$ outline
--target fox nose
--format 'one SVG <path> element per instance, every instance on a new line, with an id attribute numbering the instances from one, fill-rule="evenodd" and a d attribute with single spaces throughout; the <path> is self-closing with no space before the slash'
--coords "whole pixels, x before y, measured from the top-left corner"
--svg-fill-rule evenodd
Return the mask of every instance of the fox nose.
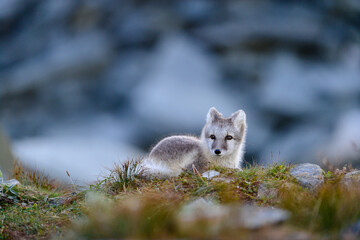
<path id="1" fill-rule="evenodd" d="M 216 155 L 222 154 L 220 153 L 222 152 L 218 149 L 217 149 L 214 151 Z"/>

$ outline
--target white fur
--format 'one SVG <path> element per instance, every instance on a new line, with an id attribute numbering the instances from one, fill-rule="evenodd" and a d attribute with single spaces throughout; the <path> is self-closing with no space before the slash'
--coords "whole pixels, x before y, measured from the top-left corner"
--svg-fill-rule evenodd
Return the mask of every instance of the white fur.
<path id="1" fill-rule="evenodd" d="M 198 152 L 190 152 L 192 153 L 185 154 L 180 161 L 176 164 L 169 166 L 166 163 L 149 158 L 146 158 L 142 161 L 141 166 L 144 169 L 145 175 L 156 175 L 161 177 L 162 176 L 166 177 L 167 176 L 178 176 L 187 165 L 194 161 L 196 153 Z"/>
<path id="2" fill-rule="evenodd" d="M 211 108 L 207 115 L 207 120 L 201 134 L 200 138 L 196 138 L 188 136 L 176 136 L 165 138 L 156 145 L 150 155 L 155 149 L 159 152 L 160 148 L 160 157 L 151 159 L 149 158 L 145 159 L 142 165 L 146 169 L 145 171 L 148 175 L 169 176 L 178 176 L 186 166 L 197 160 L 196 156 L 202 155 L 206 161 L 212 164 L 224 167 L 241 169 L 241 165 L 245 149 L 245 143 L 247 127 L 246 122 L 246 115 L 244 111 L 240 110 L 234 113 L 228 118 L 225 119 L 215 108 Z M 179 141 L 185 143 L 190 144 L 197 150 L 185 153 L 186 152 L 181 153 L 170 161 L 167 161 L 167 151 L 162 150 L 168 150 L 176 147 Z M 218 139 L 217 142 L 204 134 L 212 134 L 216 135 Z M 228 134 L 234 137 L 232 140 L 224 140 Z M 215 154 L 215 149 L 221 149 L 221 154 Z M 222 124 L 218 124 L 219 118 Z M 241 136 L 242 132 L 242 137 L 235 137 L 236 136 Z"/>
<path id="3" fill-rule="evenodd" d="M 145 175 L 152 175 L 167 176 L 171 176 L 173 173 L 173 171 L 165 164 L 154 160 L 149 158 L 146 158 L 142 161 L 141 166 L 144 169 Z"/>

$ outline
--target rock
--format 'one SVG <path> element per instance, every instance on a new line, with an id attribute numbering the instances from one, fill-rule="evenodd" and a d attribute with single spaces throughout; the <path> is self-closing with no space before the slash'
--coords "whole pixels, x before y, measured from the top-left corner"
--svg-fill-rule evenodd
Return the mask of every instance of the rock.
<path id="1" fill-rule="evenodd" d="M 219 175 L 220 173 L 214 170 L 210 170 L 205 172 L 202 174 L 202 177 L 209 179 L 211 179 Z"/>
<path id="2" fill-rule="evenodd" d="M 214 106 L 226 115 L 231 113 L 241 107 L 232 108 L 234 105 L 230 94 L 227 94 L 219 83 L 220 79 L 220 73 L 211 55 L 193 39 L 183 35 L 177 35 L 165 36 L 159 43 L 152 57 L 153 61 L 146 76 L 135 90 L 131 99 L 135 108 L 136 113 L 142 118 L 144 123 L 149 124 L 154 123 L 162 127 L 150 128 L 157 129 L 162 134 L 168 131 L 180 130 L 183 131 L 199 131 L 205 122 L 205 117 L 208 110 Z M 193 103 L 196 98 L 196 104 Z"/>
<path id="3" fill-rule="evenodd" d="M 218 228 L 220 223 L 223 224 L 227 224 L 231 227 L 239 228 L 237 227 L 252 229 L 256 229 L 280 223 L 286 221 L 290 215 L 288 211 L 272 207 L 263 207 L 248 205 L 240 206 L 242 207 L 227 206 L 215 204 L 202 198 L 200 198 L 185 205 L 179 214 L 179 217 L 184 224 L 191 226 L 191 223 L 201 220 L 202 221 L 206 221 L 216 228 Z"/>
<path id="4" fill-rule="evenodd" d="M 56 207 L 59 206 L 64 205 L 64 204 L 66 200 L 67 199 L 65 199 L 61 197 L 53 197 L 55 198 L 50 198 L 46 201 L 51 205 Z"/>
<path id="5" fill-rule="evenodd" d="M 229 213 L 227 207 L 221 205 L 215 204 L 212 201 L 206 200 L 203 198 L 199 198 L 193 201 L 192 201 L 184 206 L 178 214 L 178 218 L 181 223 L 181 228 L 186 230 L 191 229 L 194 225 L 194 223 L 200 221 L 209 224 L 206 226 L 212 226 L 208 230 L 213 232 L 217 232 L 221 227 L 222 223 Z"/>
<path id="6" fill-rule="evenodd" d="M 350 172 L 346 174 L 345 175 L 342 179 L 349 179 L 357 181 L 360 181 L 360 170 L 358 170 L 356 171 Z"/>
<path id="7" fill-rule="evenodd" d="M 345 186 L 350 187 L 354 185 L 354 184 L 358 186 L 359 184 L 360 186 L 360 170 L 358 170 L 356 171 L 350 172 L 345 174 L 342 178 L 340 182 L 341 183 L 345 184 Z"/>
<path id="8" fill-rule="evenodd" d="M 60 206 L 61 206 L 67 203 L 71 203 L 74 199 L 75 201 L 74 197 L 78 194 L 75 192 L 71 193 L 64 195 L 66 196 L 56 197 L 45 199 L 46 202 L 51 205 L 55 207 Z"/>
<path id="9" fill-rule="evenodd" d="M 4 180 L 5 179 L 7 179 L 11 176 L 13 168 L 14 162 L 15 161 L 9 145 L 8 140 L 5 136 L 5 135 L 2 131 L 1 126 L 0 128 L 0 169 L 3 175 Z"/>
<path id="10" fill-rule="evenodd" d="M 272 207 L 263 207 L 248 205 L 246 205 L 242 207 L 241 206 L 239 220 L 240 226 L 251 229 L 257 229 L 262 227 L 266 227 L 266 226 L 278 224 L 285 221 L 290 217 L 290 213 L 284 210 L 278 208 Z"/>
<path id="11" fill-rule="evenodd" d="M 219 205 L 214 204 L 212 201 L 206 200 L 203 198 L 198 198 L 192 201 L 191 201 L 184 206 L 183 207 L 180 213 L 179 213 L 182 220 L 187 221 L 192 221 L 196 218 L 202 215 L 207 218 L 212 218 L 210 217 L 221 215 L 221 206 Z M 207 211 L 210 209 L 215 209 L 215 211 Z"/>
<path id="12" fill-rule="evenodd" d="M 217 182 L 221 182 L 230 183 L 231 181 L 231 179 L 222 177 L 216 177 L 211 180 Z"/>
<path id="13" fill-rule="evenodd" d="M 318 187 L 324 183 L 323 170 L 317 165 L 316 164 L 304 163 L 305 164 L 300 164 L 296 166 L 290 170 L 290 174 L 298 180 L 299 184 L 305 187 L 310 189 L 314 189 Z"/>

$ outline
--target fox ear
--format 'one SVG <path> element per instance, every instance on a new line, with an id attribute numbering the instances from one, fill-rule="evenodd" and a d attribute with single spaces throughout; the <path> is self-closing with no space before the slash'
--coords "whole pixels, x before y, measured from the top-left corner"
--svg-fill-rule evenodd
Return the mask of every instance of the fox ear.
<path id="1" fill-rule="evenodd" d="M 244 111 L 242 110 L 238 110 L 237 112 L 233 113 L 230 117 L 232 120 L 234 124 L 235 125 L 239 127 L 243 126 L 241 125 L 246 125 L 246 115 Z"/>
<path id="2" fill-rule="evenodd" d="M 222 117 L 222 114 L 217 111 L 213 106 L 209 111 L 207 115 L 207 122 L 211 122 Z"/>

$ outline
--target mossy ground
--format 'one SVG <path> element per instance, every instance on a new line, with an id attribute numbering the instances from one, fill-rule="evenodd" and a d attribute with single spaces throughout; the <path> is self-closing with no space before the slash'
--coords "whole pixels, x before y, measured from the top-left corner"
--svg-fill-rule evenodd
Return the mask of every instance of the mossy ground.
<path id="1" fill-rule="evenodd" d="M 255 165 L 245 167 L 242 171 L 217 167 L 211 167 L 221 174 L 210 180 L 202 177 L 198 172 L 184 172 L 179 176 L 166 179 L 155 178 L 149 179 L 143 177 L 141 169 L 136 168 L 136 161 L 121 165 L 116 165 L 108 177 L 91 186 L 90 190 L 70 194 L 74 189 L 54 185 L 43 178 L 23 172 L 16 177 L 23 183 L 9 190 L 5 186 L 0 202 L 0 239 L 20 239 L 63 238 L 67 239 L 132 238 L 160 239 L 179 238 L 212 238 L 231 239 L 235 236 L 240 236 L 244 239 L 254 239 L 272 236 L 277 239 L 285 239 L 294 234 L 304 234 L 308 237 L 319 238 L 338 239 L 343 230 L 352 223 L 360 219 L 360 186 L 346 187 L 339 182 L 347 170 L 324 172 L 325 182 L 319 189 L 313 190 L 302 188 L 290 174 L 291 165 L 281 164 L 265 167 Z M 236 206 L 248 203 L 266 206 L 275 206 L 288 210 L 291 214 L 291 218 L 283 224 L 254 231 L 241 228 L 230 227 L 220 224 L 214 231 L 214 223 L 206 219 L 200 219 L 185 228 L 177 217 L 183 206 L 189 201 L 200 197 L 211 199 L 214 203 L 230 206 Z M 65 199 L 64 204 L 56 205 L 50 204 L 47 198 L 58 197 Z M 263 186 L 276 192 L 276 196 L 269 194 L 258 195 L 258 191 Z"/>
<path id="2" fill-rule="evenodd" d="M 1 206 L 0 213 L 0 239 L 44 239 L 48 238 L 50 234 L 62 235 L 62 228 L 69 225 L 74 218 L 81 214 L 80 202 L 76 201 L 75 199 L 64 205 L 53 206 L 46 202 L 46 199 L 57 196 L 62 195 L 62 192 L 46 191 L 35 187 L 19 185 L 20 186 L 13 187 L 17 194 L 14 198 L 6 202 L 0 202 Z"/>
<path id="3" fill-rule="evenodd" d="M 0 192 L 0 239 L 46 239 L 53 234 L 61 235 L 65 227 L 70 225 L 72 220 L 81 214 L 81 199 L 82 193 L 75 195 L 70 195 L 72 188 L 53 181 L 41 173 L 32 171 L 28 171 L 16 162 L 14 176 L 23 184 L 13 185 L 4 185 Z M 50 204 L 48 199 L 67 196 L 65 203 L 58 205 Z"/>

